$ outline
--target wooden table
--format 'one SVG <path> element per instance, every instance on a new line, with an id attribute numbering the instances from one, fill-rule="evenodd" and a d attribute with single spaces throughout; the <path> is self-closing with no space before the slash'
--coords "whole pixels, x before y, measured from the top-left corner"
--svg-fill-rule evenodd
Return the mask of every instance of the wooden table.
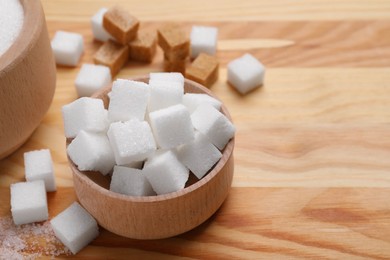
<path id="1" fill-rule="evenodd" d="M 390 19 L 390 0 L 333 1 L 325 0 L 222 1 L 136 1 L 120 0 L 115 1 L 140 19 L 143 27 L 156 28 L 163 22 L 174 20 L 182 23 L 188 33 L 192 25 L 210 25 L 219 27 L 218 57 L 220 62 L 220 79 L 211 89 L 228 107 L 237 128 L 235 156 L 235 172 L 232 189 L 226 201 L 214 216 L 199 227 L 185 234 L 169 239 L 154 241 L 139 241 L 120 237 L 102 229 L 98 238 L 76 256 L 84 258 L 125 258 L 154 257 L 170 259 L 174 256 L 200 258 L 245 258 L 250 259 L 269 258 L 359 259 L 363 258 L 390 259 Z M 84 37 L 86 52 L 77 68 L 58 67 L 56 93 L 50 109 L 41 124 L 25 145 L 12 155 L 0 162 L 0 216 L 10 216 L 9 184 L 24 180 L 23 152 L 47 147 L 52 150 L 58 191 L 48 196 L 50 217 L 55 216 L 76 199 L 72 186 L 72 177 L 66 156 L 61 107 L 77 98 L 73 82 L 82 62 L 92 62 L 92 55 L 100 45 L 92 39 L 89 19 L 99 8 L 112 6 L 114 1 L 42 0 L 51 37 L 59 29 L 81 33 Z M 251 53 L 263 62 L 267 68 L 264 87 L 242 97 L 226 84 L 227 62 L 247 52 Z M 129 63 L 117 76 L 121 78 L 162 70 L 162 53 L 160 49 L 152 64 Z"/>

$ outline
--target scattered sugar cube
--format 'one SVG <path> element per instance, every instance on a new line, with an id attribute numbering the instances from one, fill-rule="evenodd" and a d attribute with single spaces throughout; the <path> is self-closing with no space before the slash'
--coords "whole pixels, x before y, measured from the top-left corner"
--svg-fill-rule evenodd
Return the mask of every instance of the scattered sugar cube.
<path id="1" fill-rule="evenodd" d="M 163 65 L 165 73 L 166 72 L 178 72 L 184 74 L 185 74 L 186 69 L 186 65 L 188 61 L 187 59 L 183 59 L 171 60 L 168 58 L 167 57 L 165 53 L 164 56 Z"/>
<path id="2" fill-rule="evenodd" d="M 140 121 L 135 118 L 131 120 L 126 122 L 116 122 L 111 124 L 109 129 L 107 133 L 108 137 L 115 155 L 115 160 L 117 165 L 123 165 L 138 161 L 142 161 L 152 154 L 156 149 L 156 144 L 152 132 L 148 123 L 144 121 Z"/>
<path id="3" fill-rule="evenodd" d="M 221 152 L 202 134 L 198 132 L 196 132 L 194 141 L 190 143 L 183 145 L 178 148 L 178 157 L 181 162 L 187 167 L 196 175 L 198 179 L 201 179 L 213 166 L 222 156 Z"/>
<path id="4" fill-rule="evenodd" d="M 75 83 L 76 88 L 79 97 L 90 96 L 98 90 L 104 87 L 109 85 L 111 82 L 111 77 L 110 70 L 107 66 L 90 64 L 83 64 L 76 78 Z"/>
<path id="5" fill-rule="evenodd" d="M 139 30 L 135 39 L 129 43 L 129 56 L 130 60 L 138 61 L 143 62 L 151 62 L 154 56 L 155 56 L 157 44 L 157 36 L 155 31 L 151 32 L 152 31 L 140 30 Z"/>
<path id="6" fill-rule="evenodd" d="M 149 77 L 150 81 L 164 81 L 173 82 L 177 82 L 181 83 L 184 87 L 184 77 L 182 73 L 174 72 L 153 72 L 149 74 Z"/>
<path id="7" fill-rule="evenodd" d="M 122 45 L 113 41 L 114 40 L 109 40 L 103 44 L 94 55 L 93 59 L 95 64 L 99 64 L 104 65 L 110 68 L 111 73 L 112 77 L 118 74 L 121 69 L 126 63 L 128 60 L 129 53 L 129 49 L 128 45 Z"/>
<path id="8" fill-rule="evenodd" d="M 115 6 L 106 11 L 103 17 L 103 27 L 120 43 L 124 45 L 135 39 L 139 27 L 139 23 L 138 19 L 137 19 L 122 8 L 118 7 L 119 6 Z"/>
<path id="9" fill-rule="evenodd" d="M 113 83 L 110 101 L 108 109 L 108 117 L 111 122 L 120 121 L 126 121 L 133 118 L 136 118 L 141 121 L 144 120 L 146 110 L 150 93 L 149 92 L 149 85 L 145 83 L 136 81 L 121 79 L 117 79 Z"/>
<path id="10" fill-rule="evenodd" d="M 54 36 L 51 42 L 51 45 L 55 58 L 57 64 L 72 66 L 76 66 L 84 50 L 83 42 L 83 38 L 81 34 L 62 31 L 57 31 Z"/>
<path id="11" fill-rule="evenodd" d="M 173 148 L 179 145 L 191 142 L 194 138 L 194 131 L 193 126 L 191 122 L 190 114 L 187 108 L 183 104 L 179 104 L 162 109 L 149 113 L 149 118 L 151 125 L 156 141 L 160 147 L 164 149 L 168 149 Z"/>
<path id="12" fill-rule="evenodd" d="M 81 130 L 77 136 L 72 141 L 67 148 L 67 153 L 72 161 L 75 163 L 80 171 L 100 171 L 103 175 L 107 175 L 111 171 L 115 164 L 114 154 L 106 134 L 102 133 L 92 133 Z"/>
<path id="13" fill-rule="evenodd" d="M 218 100 L 206 94 L 198 93 L 185 93 L 182 99 L 183 106 L 184 104 L 188 109 L 190 113 L 193 113 L 198 106 L 204 103 L 208 103 L 214 107 L 218 110 L 220 110 L 222 103 Z"/>
<path id="14" fill-rule="evenodd" d="M 114 169 L 110 185 L 110 190 L 119 193 L 134 196 L 145 196 L 156 195 L 152 188 L 149 182 L 145 176 L 142 170 L 137 169 L 118 166 L 115 166 Z"/>
<path id="15" fill-rule="evenodd" d="M 245 54 L 245 55 L 232 61 L 228 65 L 228 82 L 238 91 L 242 94 L 245 94 L 254 89 L 262 85 L 264 77 L 265 72 L 265 68 L 256 58 L 249 54 Z"/>
<path id="16" fill-rule="evenodd" d="M 93 15 L 91 19 L 91 26 L 93 34 L 95 39 L 101 41 L 101 42 L 105 42 L 109 40 L 109 39 L 113 40 L 114 38 L 104 29 L 103 24 L 103 17 L 105 13 L 106 13 L 108 9 L 106 8 L 101 8 L 98 12 Z"/>
<path id="17" fill-rule="evenodd" d="M 43 180 L 37 180 L 39 181 L 25 182 L 21 182 L 10 185 L 11 193 L 11 210 L 13 219 L 15 224 L 18 225 L 41 221 L 48 220 L 48 210 L 46 193 L 45 184 Z"/>
<path id="18" fill-rule="evenodd" d="M 185 33 L 182 29 L 180 24 L 176 23 L 168 23 L 158 29 L 158 42 L 159 46 L 163 49 L 165 55 L 167 55 L 167 59 L 171 61 L 176 60 L 182 60 L 186 58 L 189 54 L 190 47 L 190 43 L 189 39 Z"/>
<path id="19" fill-rule="evenodd" d="M 173 81 L 169 81 L 149 80 L 150 92 L 150 96 L 148 106 L 148 111 L 151 112 L 164 108 L 181 103 L 184 93 L 184 87 L 182 83 Z"/>
<path id="20" fill-rule="evenodd" d="M 230 122 L 228 118 L 212 106 L 209 104 L 203 104 L 196 109 L 191 115 L 192 124 L 197 130 L 203 134 L 218 148 L 222 150 L 228 142 L 234 135 L 235 129 L 234 125 Z"/>
<path id="21" fill-rule="evenodd" d="M 78 252 L 87 245 L 99 235 L 99 229 L 96 221 L 79 203 L 75 202 L 74 203 L 51 220 L 50 222 L 56 237 L 74 254 Z"/>
<path id="22" fill-rule="evenodd" d="M 218 73 L 219 63 L 216 57 L 204 53 L 200 53 L 190 66 L 186 70 L 186 78 L 190 79 L 203 85 L 209 88 L 217 81 L 218 77 Z"/>
<path id="23" fill-rule="evenodd" d="M 107 110 L 104 109 L 104 105 L 102 100 L 93 98 L 86 97 L 82 97 L 62 107 L 62 114 L 64 122 L 65 132 L 65 136 L 68 138 L 74 138 L 81 130 L 85 130 L 93 132 L 102 132 L 107 130 L 108 126 Z"/>
<path id="24" fill-rule="evenodd" d="M 185 183 L 186 183 L 189 177 L 189 171 L 177 158 L 175 154 L 170 150 L 166 150 L 168 151 L 157 152 L 146 161 L 143 171 L 145 175 L 152 187 L 154 191 L 158 194 L 164 194 L 177 191 L 185 187 Z"/>
<path id="25" fill-rule="evenodd" d="M 191 32 L 190 36 L 191 48 L 191 58 L 195 58 L 201 53 L 206 53 L 210 55 L 215 55 L 217 46 L 218 29 L 216 27 L 204 26 L 193 26 Z"/>
<path id="26" fill-rule="evenodd" d="M 43 149 L 41 150 L 32 151 L 24 153 L 24 158 L 25 172 L 26 180 L 30 182 L 38 180 L 43 180 L 45 184 L 45 189 L 49 192 L 56 191 L 56 185 L 53 167 L 53 163 L 49 149 Z"/>

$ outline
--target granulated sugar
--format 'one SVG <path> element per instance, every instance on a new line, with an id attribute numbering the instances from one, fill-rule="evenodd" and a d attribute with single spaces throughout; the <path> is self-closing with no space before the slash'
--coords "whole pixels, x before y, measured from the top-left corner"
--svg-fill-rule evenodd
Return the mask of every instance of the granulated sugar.
<path id="1" fill-rule="evenodd" d="M 24 19 L 24 15 L 23 8 L 19 0 L 0 0 L 0 56 L 7 51 L 12 44 L 16 39 L 20 32 L 21 31 Z"/>
<path id="2" fill-rule="evenodd" d="M 17 226 L 13 222 L 11 217 L 0 218 L 0 259 L 34 259 L 43 256 L 49 256 L 54 257 L 63 254 L 70 255 L 70 252 L 55 236 L 49 221 L 47 221 L 40 223 L 35 223 Z"/>

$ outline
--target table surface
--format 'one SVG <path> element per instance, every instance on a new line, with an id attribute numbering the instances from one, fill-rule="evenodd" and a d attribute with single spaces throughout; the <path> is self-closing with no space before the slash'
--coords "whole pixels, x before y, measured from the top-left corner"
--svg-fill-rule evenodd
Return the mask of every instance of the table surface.
<path id="1" fill-rule="evenodd" d="M 218 212 L 198 228 L 177 237 L 154 241 L 141 241 L 123 238 L 102 229 L 99 237 L 76 256 L 84 258 L 171 257 L 212 258 L 273 258 L 358 259 L 362 258 L 390 259 L 390 24 L 390 1 L 386 0 L 315 0 L 290 1 L 286 0 L 194 1 L 114 1 L 42 0 L 51 38 L 57 29 L 78 32 L 84 36 L 85 52 L 77 68 L 57 67 L 57 87 L 53 102 L 42 122 L 25 145 L 13 154 L 0 162 L 0 216 L 10 216 L 9 184 L 24 180 L 23 152 L 49 147 L 53 156 L 58 192 L 49 194 L 49 213 L 52 218 L 75 200 L 71 171 L 67 162 L 61 107 L 77 98 L 74 81 L 82 63 L 91 63 L 93 54 L 101 44 L 93 41 L 89 18 L 100 8 L 119 4 L 140 19 L 142 27 L 153 29 L 168 21 L 179 21 L 189 34 L 192 25 L 209 25 L 219 27 L 218 56 L 220 63 L 219 80 L 211 89 L 227 106 L 237 128 L 235 152 L 235 170 L 232 188 L 227 199 Z M 227 62 L 248 52 L 260 59 L 267 68 L 264 86 L 244 96 L 239 94 L 227 84 Z M 162 70 L 163 51 L 159 50 L 151 65 L 131 62 L 116 76 L 122 78 Z"/>

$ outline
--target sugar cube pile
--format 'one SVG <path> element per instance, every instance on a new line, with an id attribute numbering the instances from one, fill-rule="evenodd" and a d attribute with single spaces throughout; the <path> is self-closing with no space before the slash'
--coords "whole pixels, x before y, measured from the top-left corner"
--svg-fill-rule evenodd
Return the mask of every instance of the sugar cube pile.
<path id="1" fill-rule="evenodd" d="M 26 182 L 22 182 L 11 184 L 11 209 L 13 220 L 16 225 L 25 224 L 34 222 L 43 221 L 48 219 L 48 208 L 46 194 L 45 184 L 43 180 L 38 180 L 36 181 Z"/>
<path id="2" fill-rule="evenodd" d="M 56 63 L 61 65 L 72 66 L 76 66 L 78 63 L 82 54 L 84 51 L 84 47 L 83 38 L 81 34 L 63 31 L 57 31 L 54 36 L 51 42 L 51 46 L 53 51 Z"/>
<path id="3" fill-rule="evenodd" d="M 242 94 L 245 94 L 254 89 L 262 85 L 264 77 L 265 72 L 265 68 L 262 63 L 250 54 L 247 53 L 240 57 L 232 61 L 228 65 L 228 82 L 232 84 L 234 88 Z"/>
<path id="4" fill-rule="evenodd" d="M 235 133 L 235 127 L 224 114 L 220 112 L 221 102 L 206 94 L 184 93 L 184 76 L 179 73 L 150 73 L 149 83 L 120 79 L 114 81 L 108 106 L 108 112 L 93 98 L 81 98 L 64 107 L 63 112 L 66 137 L 74 138 L 68 146 L 67 151 L 70 158 L 81 171 L 98 171 L 104 175 L 112 175 L 111 180 L 110 190 L 119 193 L 135 196 L 144 196 L 164 194 L 177 191 L 184 188 L 191 172 L 199 179 L 203 178 L 213 167 L 222 156 L 221 152 Z M 102 114 L 101 118 L 95 113 L 97 110 Z"/>
<path id="5" fill-rule="evenodd" d="M 56 190 L 56 185 L 53 167 L 53 164 L 50 152 L 50 150 L 46 149 L 32 151 L 24 153 L 25 176 L 27 181 L 32 181 L 43 180 L 45 184 L 46 191 L 51 192 Z"/>
<path id="6" fill-rule="evenodd" d="M 67 248 L 69 248 L 73 254 L 75 254 L 97 237 L 99 233 L 98 226 L 96 220 L 83 208 L 76 202 L 75 202 L 50 221 L 55 234 Z"/>
<path id="7" fill-rule="evenodd" d="M 23 7 L 19 0 L 0 0 L 0 33 L 0 56 L 2 56 L 11 46 L 18 36 L 21 31 L 23 24 L 24 18 L 24 14 Z"/>

